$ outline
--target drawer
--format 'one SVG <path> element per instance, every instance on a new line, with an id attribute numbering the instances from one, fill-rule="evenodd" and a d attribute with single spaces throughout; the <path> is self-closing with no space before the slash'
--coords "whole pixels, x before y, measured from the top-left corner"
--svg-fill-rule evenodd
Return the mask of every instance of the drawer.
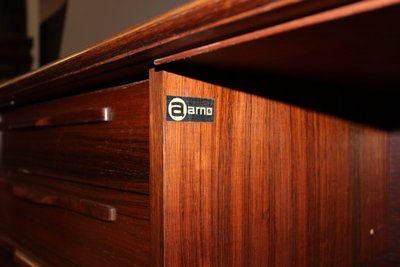
<path id="1" fill-rule="evenodd" d="M 1 124 L 3 143 L 3 152 L 2 167 L 4 172 L 15 175 L 19 173 L 50 177 L 61 180 L 68 180 L 134 192 L 148 193 L 149 169 L 149 102 L 148 81 L 140 83 L 131 84 L 76 96 L 69 97 L 22 108 L 3 114 Z"/>
<path id="2" fill-rule="evenodd" d="M 23 248 L 16 242 L 9 237 L 8 234 L 4 233 L 2 228 L 0 231 L 0 266 L 5 267 L 47 267 L 51 266 L 39 259 L 34 255 Z"/>
<path id="3" fill-rule="evenodd" d="M 40 204 L 40 199 L 46 197 L 50 198 L 53 197 L 57 203 L 52 206 L 63 208 L 72 211 L 77 212 L 90 217 L 105 221 L 113 221 L 113 219 L 120 215 L 141 219 L 150 220 L 150 200 L 148 194 L 135 193 L 98 187 L 67 181 L 62 181 L 56 180 L 50 177 L 39 177 L 31 175 L 23 175 L 19 174 L 11 179 L 6 179 L 0 178 L 0 187 L 6 188 L 16 196 L 29 201 L 32 198 L 31 202 Z"/>
<path id="4" fill-rule="evenodd" d="M 74 209 L 75 202 L 70 200 L 78 196 L 69 195 L 65 192 L 59 193 L 57 197 L 69 197 L 70 201 L 55 201 L 55 206 L 50 199 L 54 199 L 56 192 L 40 186 L 20 183 L 16 184 L 11 184 L 2 180 L 3 185 L 0 191 L 0 210 L 2 219 L 0 223 L 0 229 L 9 234 L 12 239 L 17 241 L 18 245 L 22 247 L 50 266 L 148 266 L 150 258 L 150 224 L 148 219 L 131 216 L 118 212 L 120 207 L 116 205 L 117 216 L 112 220 L 105 220 L 92 215 L 89 208 L 78 211 Z M 97 207 L 112 207 L 107 203 L 101 203 L 95 200 Z M 93 199 L 87 198 L 80 201 L 84 204 Z M 70 203 L 73 208 L 65 207 L 65 203 Z M 85 214 L 86 210 L 90 213 Z"/>

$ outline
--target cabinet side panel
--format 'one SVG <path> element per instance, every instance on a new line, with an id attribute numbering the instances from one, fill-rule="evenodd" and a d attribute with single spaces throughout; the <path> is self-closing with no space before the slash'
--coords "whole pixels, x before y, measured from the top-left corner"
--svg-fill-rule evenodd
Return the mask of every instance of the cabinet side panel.
<path id="1" fill-rule="evenodd" d="M 389 220 L 390 224 L 389 241 L 389 246 L 390 252 L 400 257 L 400 132 L 392 132 L 390 138 L 390 168 L 391 172 L 389 198 Z"/>
<path id="2" fill-rule="evenodd" d="M 163 244 L 164 244 L 163 223 L 163 183 L 164 179 L 163 166 L 163 138 L 164 135 L 163 126 L 164 103 L 163 74 L 162 72 L 155 73 L 152 69 L 150 72 L 150 117 L 149 115 L 150 123 L 150 195 L 151 217 L 151 266 L 155 267 L 164 266 L 164 259 L 163 255 L 164 251 Z"/>
<path id="3" fill-rule="evenodd" d="M 360 154 L 350 160 L 350 165 L 356 173 L 350 172 L 348 179 L 354 179 L 358 174 L 360 186 L 360 207 L 355 209 L 355 218 L 360 220 L 360 236 L 361 262 L 373 262 L 387 253 L 387 234 L 388 230 L 387 214 L 388 198 L 389 166 L 389 149 L 388 151 L 389 138 L 388 133 L 374 129 L 362 127 L 358 125 L 352 125 L 353 132 L 351 132 L 352 139 L 359 139 L 354 147 L 350 147 L 350 152 L 354 154 L 358 153 Z"/>
<path id="4" fill-rule="evenodd" d="M 382 131 L 252 94 L 164 72 L 163 87 L 165 91 L 163 107 L 165 107 L 166 95 L 215 99 L 215 122 L 203 123 L 167 121 L 164 112 L 164 160 L 163 189 L 165 266 L 295 266 L 299 267 L 324 266 L 355 266 L 384 255 L 384 196 L 387 179 L 387 134 Z M 371 236 L 370 229 L 375 230 Z"/>

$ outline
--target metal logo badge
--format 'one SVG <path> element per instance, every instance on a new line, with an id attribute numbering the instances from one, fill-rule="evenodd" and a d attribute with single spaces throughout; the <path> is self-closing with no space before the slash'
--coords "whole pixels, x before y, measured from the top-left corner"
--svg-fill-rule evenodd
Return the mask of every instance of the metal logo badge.
<path id="1" fill-rule="evenodd" d="M 214 99 L 200 98 L 185 97 L 177 96 L 167 96 L 166 99 L 167 112 L 166 119 L 167 121 L 184 122 L 214 122 L 215 114 Z"/>

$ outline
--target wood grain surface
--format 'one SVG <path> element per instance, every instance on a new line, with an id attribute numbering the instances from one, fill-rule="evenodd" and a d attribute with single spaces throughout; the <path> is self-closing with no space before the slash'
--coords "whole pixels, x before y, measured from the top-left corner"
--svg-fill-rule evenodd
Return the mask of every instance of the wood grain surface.
<path id="1" fill-rule="evenodd" d="M 2 114 L 2 144 L 0 210 L 0 228 L 17 244 L 18 251 L 28 251 L 50 266 L 148 266 L 150 259 L 150 231 L 149 176 L 149 99 L 148 81 L 120 86 L 97 92 L 31 106 Z M 51 118 L 47 127 L 8 127 L 19 122 L 37 121 L 37 118 Z M 24 264 L 24 253 L 14 259 Z M 103 113 L 106 106 L 107 114 Z"/>
<path id="2" fill-rule="evenodd" d="M 260 75 L 290 76 L 305 79 L 311 79 L 349 86 L 365 88 L 390 88 L 394 90 L 400 85 L 396 74 L 400 65 L 400 54 L 398 50 L 400 43 L 400 31 L 391 29 L 390 25 L 397 24 L 400 8 L 400 0 L 378 0 L 376 1 L 362 1 L 304 17 L 255 31 L 184 51 L 180 53 L 155 60 L 155 65 L 160 65 L 175 62 L 175 68 L 197 67 L 199 69 L 215 69 L 221 72 L 236 71 L 242 74 L 256 73 Z"/>
<path id="3" fill-rule="evenodd" d="M 163 84 L 163 76 L 151 69 L 150 74 L 149 94 L 150 102 L 150 184 L 150 188 L 151 226 L 151 266 L 158 267 L 164 266 L 164 246 L 165 242 L 164 235 L 164 166 L 164 139 L 164 130 L 165 90 Z"/>
<path id="4" fill-rule="evenodd" d="M 13 184 L 22 185 L 26 187 L 36 188 L 41 191 L 47 192 L 48 191 L 58 194 L 80 199 L 87 199 L 93 201 L 110 205 L 116 208 L 116 216 L 121 215 L 141 219 L 150 220 L 150 203 L 148 194 L 132 193 L 128 191 L 124 191 L 105 188 L 68 181 L 59 180 L 52 177 L 41 176 L 37 176 L 30 174 L 13 174 L 8 174 L 3 187 L 10 192 L 12 192 Z M 1 187 L 1 178 L 0 180 L 0 189 Z"/>
<path id="5" fill-rule="evenodd" d="M 399 33 L 396 27 L 400 10 L 400 0 L 327 0 L 313 1 L 291 0 L 227 0 L 206 1 L 200 0 L 128 30 L 86 50 L 0 85 L 1 130 L 0 207 L 0 246 L 20 264 L 29 264 L 30 259 L 53 266 L 148 266 L 165 267 L 192 266 L 328 267 L 399 266 L 399 151 L 398 93 Z M 203 123 L 166 121 L 166 99 L 168 95 L 190 97 L 211 98 L 215 100 L 215 122 Z"/>
<path id="6" fill-rule="evenodd" d="M 388 177 L 388 132 L 269 99 L 263 96 L 244 92 L 207 83 L 166 72 L 153 72 L 151 87 L 152 101 L 161 106 L 165 118 L 165 95 L 215 98 L 215 123 L 193 123 L 163 122 L 163 128 L 153 128 L 158 134 L 163 133 L 164 145 L 160 148 L 160 140 L 153 139 L 152 150 L 164 158 L 164 166 L 153 166 L 151 190 L 153 205 L 163 200 L 163 208 L 153 213 L 153 235 L 161 243 L 162 253 L 156 254 L 166 266 L 341 266 L 357 266 L 378 258 L 384 255 L 387 226 L 385 208 Z M 160 117 L 156 114 L 155 119 L 159 121 Z"/>
<path id="7" fill-rule="evenodd" d="M 149 221 L 120 215 L 115 222 L 105 222 L 62 209 L 33 204 L 15 197 L 9 192 L 2 191 L 0 195 L 0 212 L 2 216 L 0 227 L 6 231 L 10 239 L 15 240 L 20 248 L 27 250 L 51 266 L 148 266 L 150 258 L 150 229 Z M 4 207 L 8 212 L 3 212 Z"/>
<path id="8" fill-rule="evenodd" d="M 148 194 L 149 177 L 149 107 L 148 82 L 129 84 L 87 94 L 47 102 L 40 105 L 35 105 L 2 114 L 2 124 L 7 126 L 20 121 L 34 121 L 38 118 L 49 117 L 65 117 L 66 113 L 78 110 L 100 110 L 107 106 L 112 116 L 112 120 L 107 122 L 93 123 L 92 122 L 68 125 L 62 125 L 51 127 L 23 128 L 3 131 L 3 149 L 2 167 L 14 176 L 30 174 L 35 177 L 52 177 L 59 180 L 67 180 L 139 193 Z"/>
<path id="9" fill-rule="evenodd" d="M 217 1 L 195 1 L 146 23 L 138 25 L 97 45 L 91 47 L 8 82 L 0 86 L 0 105 L 4 107 L 22 104 L 81 91 L 94 90 L 99 83 L 107 83 L 132 81 L 148 77 L 148 70 L 153 64 L 154 59 L 172 54 L 204 44 L 213 42 L 267 26 L 273 25 L 296 18 L 356 1 L 354 0 L 323 0 L 319 1 L 283 0 L 276 1 L 266 0 L 219 0 Z"/>
<path id="10" fill-rule="evenodd" d="M 389 229 L 388 233 L 389 251 L 391 253 L 394 255 L 400 255 L 400 200 L 399 202 L 400 194 L 400 132 L 396 131 L 390 134 L 390 177 L 388 197 L 389 204 L 388 202 Z M 398 257 L 398 261 L 400 262 L 400 257 Z"/>
<path id="11" fill-rule="evenodd" d="M 14 261 L 21 267 L 43 267 L 43 265 L 42 265 L 36 261 L 31 257 L 24 252 L 20 250 L 15 250 L 14 255 Z"/>
<path id="12" fill-rule="evenodd" d="M 34 187 L 29 187 L 25 185 L 14 185 L 12 191 L 14 196 L 31 202 L 40 205 L 51 206 L 61 208 L 79 213 L 89 217 L 101 220 L 106 221 L 112 222 L 117 220 L 117 212 L 115 207 L 102 203 L 87 199 L 79 198 L 70 195 L 64 194 L 58 192 L 46 191 L 41 190 Z"/>
<path id="13" fill-rule="evenodd" d="M 53 127 L 70 125 L 89 124 L 94 123 L 107 122 L 112 120 L 112 116 L 111 109 L 107 107 L 102 108 L 81 110 L 68 110 L 63 113 L 55 115 L 50 115 L 45 117 L 37 118 L 27 121 L 22 119 L 22 121 L 12 121 L 2 127 L 6 130 L 26 129 L 30 128 L 49 127 Z M 2 126 L 0 123 L 0 127 Z"/>

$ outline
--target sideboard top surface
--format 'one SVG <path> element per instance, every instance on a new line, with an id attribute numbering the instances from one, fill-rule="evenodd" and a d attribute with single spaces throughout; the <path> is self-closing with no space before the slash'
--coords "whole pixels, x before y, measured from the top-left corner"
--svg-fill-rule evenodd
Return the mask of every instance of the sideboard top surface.
<path id="1" fill-rule="evenodd" d="M 201 0 L 192 2 L 158 17 L 148 22 L 135 26 L 100 43 L 60 60 L 51 63 L 31 72 L 6 82 L 0 85 L 0 107 L 5 108 L 62 96 L 82 91 L 95 90 L 95 85 L 127 80 L 134 81 L 148 78 L 148 69 L 154 66 L 154 60 L 208 44 L 217 42 L 231 37 L 278 24 L 357 1 L 353 0 L 324 0 L 314 1 L 292 0 L 221 0 L 215 1 Z"/>

